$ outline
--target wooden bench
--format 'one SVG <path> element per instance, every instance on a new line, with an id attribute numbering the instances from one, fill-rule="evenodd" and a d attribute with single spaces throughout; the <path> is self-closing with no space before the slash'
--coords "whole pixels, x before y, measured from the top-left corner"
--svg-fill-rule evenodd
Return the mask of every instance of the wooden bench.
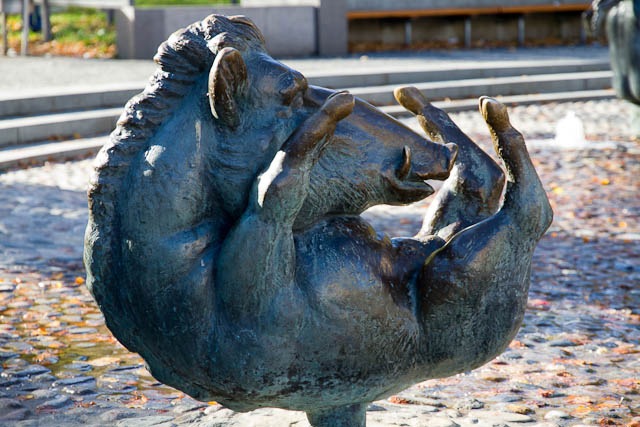
<path id="1" fill-rule="evenodd" d="M 438 8 L 382 10 L 352 10 L 346 13 L 348 21 L 395 18 L 405 20 L 405 44 L 411 44 L 412 20 L 417 18 L 442 17 L 465 17 L 464 38 L 466 47 L 471 47 L 471 35 L 472 31 L 471 20 L 472 16 L 491 15 L 518 15 L 518 43 L 523 46 L 525 38 L 525 25 L 524 16 L 531 14 L 565 12 L 584 12 L 589 9 L 591 2 L 564 4 L 556 3 L 537 5 L 523 5 L 480 7 Z"/>

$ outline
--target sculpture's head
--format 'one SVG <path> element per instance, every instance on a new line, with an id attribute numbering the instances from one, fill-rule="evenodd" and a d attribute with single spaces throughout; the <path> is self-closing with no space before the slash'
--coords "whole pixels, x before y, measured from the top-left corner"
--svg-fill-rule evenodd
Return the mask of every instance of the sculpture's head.
<path id="1" fill-rule="evenodd" d="M 304 120 L 317 111 L 332 91 L 309 86 L 303 75 L 269 56 L 260 30 L 246 17 L 212 15 L 173 34 L 160 48 L 154 60 L 160 65 L 144 93 L 129 102 L 114 134 L 115 147 L 108 147 L 104 152 L 111 151 L 103 159 L 115 163 L 120 171 L 124 163 L 118 152 L 133 160 L 132 153 L 144 151 L 139 164 L 141 187 L 162 186 L 164 173 L 182 173 L 185 188 L 176 188 L 174 208 L 182 212 L 191 212 L 201 206 L 201 213 L 194 212 L 195 216 L 215 214 L 229 222 L 240 216 L 246 207 L 249 191 L 257 174 L 264 170 L 285 141 Z M 340 123 L 313 175 L 311 194 L 300 220 L 306 223 L 328 213 L 358 213 L 373 205 L 383 203 L 408 203 L 424 198 L 433 191 L 423 180 L 433 178 L 445 178 L 452 163 L 452 148 L 429 142 L 394 119 L 359 99 L 352 114 Z M 208 194 L 201 191 L 189 198 L 183 196 L 197 187 L 188 182 L 207 181 Z M 174 217 L 154 218 L 153 224 L 166 220 L 162 228 L 181 228 Z M 193 217 L 185 214 L 185 223 L 194 223 Z M 166 204 L 166 199 L 159 199 L 158 203 Z"/>
<path id="2" fill-rule="evenodd" d="M 296 228 L 303 227 L 313 222 L 314 218 L 328 214 L 358 214 L 370 207 L 379 204 L 407 204 L 421 200 L 433 193 L 433 189 L 425 180 L 442 180 L 448 177 L 457 153 L 455 144 L 439 144 L 428 140 L 368 103 L 356 98 L 354 110 L 348 117 L 339 122 L 332 139 L 324 150 L 312 172 L 310 193 L 298 217 Z M 333 92 L 326 89 L 310 87 L 305 97 L 306 105 L 320 105 Z"/>
<path id="3" fill-rule="evenodd" d="M 361 100 L 357 100 L 353 113 L 340 122 L 317 167 L 313 170 L 311 192 L 298 224 L 310 222 L 327 213 L 359 213 L 373 205 L 382 203 L 405 204 L 420 200 L 433 193 L 433 189 L 424 181 L 428 179 L 446 179 L 455 157 L 455 146 L 436 144 L 426 140 L 393 118 Z M 255 158 L 260 149 L 270 153 L 268 160 L 302 121 L 318 110 L 333 91 L 309 85 L 302 74 L 271 58 L 260 44 L 250 45 L 251 49 L 241 51 L 235 48 L 237 37 L 228 37 L 225 32 L 207 43 L 217 56 L 211 68 L 208 87 L 211 113 L 225 131 L 243 140 L 236 142 L 236 146 Z M 232 174 L 239 170 L 236 164 L 227 171 Z M 245 165 L 252 163 L 245 158 Z"/>
<path id="4" fill-rule="evenodd" d="M 159 48 L 154 60 L 159 65 L 143 92 L 128 102 L 109 143 L 98 157 L 97 171 L 104 178 L 110 174 L 109 183 L 130 187 L 136 183 L 120 184 L 123 179 L 138 180 L 142 192 L 148 195 L 146 188 L 161 188 L 167 176 L 182 176 L 181 184 L 174 186 L 175 195 L 162 190 L 164 200 L 157 198 L 158 206 L 149 205 L 152 209 L 170 203 L 176 211 L 183 212 L 183 217 L 176 218 L 166 215 L 152 221 L 163 229 L 175 229 L 184 226 L 175 222 L 184 218 L 184 223 L 194 223 L 194 217 L 208 214 L 232 220 L 240 215 L 245 207 L 248 193 L 255 176 L 266 167 L 286 139 L 316 108 L 304 108 L 302 99 L 308 83 L 300 73 L 271 58 L 266 51 L 262 34 L 252 21 L 242 16 L 211 15 L 206 18 L 174 33 Z M 94 198 L 110 198 L 114 196 L 105 193 L 106 187 L 102 185 Z M 195 189 L 204 184 L 210 191 L 196 193 Z M 108 212 L 104 221 L 111 221 Z M 182 197 L 192 192 L 194 196 Z M 126 196 L 130 200 L 138 196 Z"/>

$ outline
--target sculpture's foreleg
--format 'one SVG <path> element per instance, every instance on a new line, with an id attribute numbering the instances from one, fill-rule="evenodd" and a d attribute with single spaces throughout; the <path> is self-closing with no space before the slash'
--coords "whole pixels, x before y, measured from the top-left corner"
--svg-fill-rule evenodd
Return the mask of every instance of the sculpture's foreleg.
<path id="1" fill-rule="evenodd" d="M 216 278 L 216 291 L 228 314 L 235 313 L 235 318 L 257 318 L 271 304 L 278 293 L 292 291 L 295 271 L 295 251 L 292 227 L 307 195 L 309 184 L 309 175 L 323 148 L 335 130 L 337 122 L 350 114 L 354 105 L 353 96 L 347 93 L 338 93 L 328 98 L 320 110 L 308 118 L 288 139 L 272 161 L 268 169 L 259 176 L 252 190 L 248 207 L 246 211 L 224 240 L 218 260 L 218 272 Z M 282 295 L 283 298 L 293 298 L 283 306 L 294 305 L 294 295 Z"/>
<path id="2" fill-rule="evenodd" d="M 480 103 L 482 113 L 489 126 L 496 151 L 504 162 L 507 173 L 507 184 L 504 203 L 499 211 L 485 220 L 458 233 L 446 245 L 427 260 L 418 279 L 419 306 L 418 311 L 425 333 L 425 342 L 432 344 L 424 353 L 436 358 L 441 364 L 433 375 L 446 375 L 479 366 L 499 354 L 515 335 L 523 318 L 529 284 L 531 260 L 536 244 L 551 223 L 552 213 L 547 197 L 529 157 L 522 135 L 511 126 L 505 107 L 493 99 L 481 98 Z"/>
<path id="3" fill-rule="evenodd" d="M 415 87 L 402 87 L 393 92 L 398 102 L 417 116 L 418 121 L 429 137 L 437 142 L 458 144 L 458 152 L 455 164 L 449 176 L 430 205 L 424 219 L 422 228 L 416 238 L 423 239 L 434 234 L 446 240 L 459 231 L 488 217 L 497 211 L 504 183 L 504 175 L 500 167 L 479 147 L 464 134 L 445 112 L 430 104 Z"/>

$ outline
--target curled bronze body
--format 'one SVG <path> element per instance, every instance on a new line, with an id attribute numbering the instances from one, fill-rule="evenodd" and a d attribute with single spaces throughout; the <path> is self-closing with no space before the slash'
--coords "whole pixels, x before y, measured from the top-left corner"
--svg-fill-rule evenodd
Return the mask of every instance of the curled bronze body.
<path id="1" fill-rule="evenodd" d="M 245 17 L 212 16 L 172 35 L 155 56 L 159 66 L 144 92 L 129 102 L 108 145 L 100 152 L 90 192 L 90 219 L 86 234 L 85 257 L 89 287 L 115 336 L 130 350 L 140 353 L 157 379 L 202 400 L 215 400 L 239 412 L 269 406 L 306 411 L 312 426 L 364 426 L 366 404 L 426 379 L 443 377 L 478 367 L 503 351 L 518 330 L 525 310 L 533 249 L 551 222 L 552 212 L 520 134 L 510 125 L 505 107 L 488 97 L 479 101 L 506 172 L 414 88 L 398 88 L 395 98 L 417 116 L 430 141 L 351 94 L 309 86 L 304 76 L 269 57 L 259 30 Z M 414 238 L 390 238 L 378 234 L 359 214 L 375 204 L 408 204 L 433 194 L 427 179 L 445 180 L 427 212 L 422 229 Z"/>

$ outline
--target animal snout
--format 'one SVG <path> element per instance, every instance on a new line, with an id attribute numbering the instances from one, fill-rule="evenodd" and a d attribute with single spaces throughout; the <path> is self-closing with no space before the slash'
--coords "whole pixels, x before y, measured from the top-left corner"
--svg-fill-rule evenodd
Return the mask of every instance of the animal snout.
<path id="1" fill-rule="evenodd" d="M 453 143 L 448 143 L 441 146 L 445 149 L 444 160 L 442 165 L 443 169 L 441 175 L 434 174 L 434 178 L 443 180 L 449 177 L 450 172 L 453 167 L 458 151 L 458 146 Z"/>
<path id="2" fill-rule="evenodd" d="M 436 157 L 436 161 L 434 163 L 427 179 L 443 180 L 449 177 L 450 172 L 453 167 L 458 151 L 457 144 L 449 143 L 444 145 L 438 145 L 441 149 L 441 155 Z"/>

